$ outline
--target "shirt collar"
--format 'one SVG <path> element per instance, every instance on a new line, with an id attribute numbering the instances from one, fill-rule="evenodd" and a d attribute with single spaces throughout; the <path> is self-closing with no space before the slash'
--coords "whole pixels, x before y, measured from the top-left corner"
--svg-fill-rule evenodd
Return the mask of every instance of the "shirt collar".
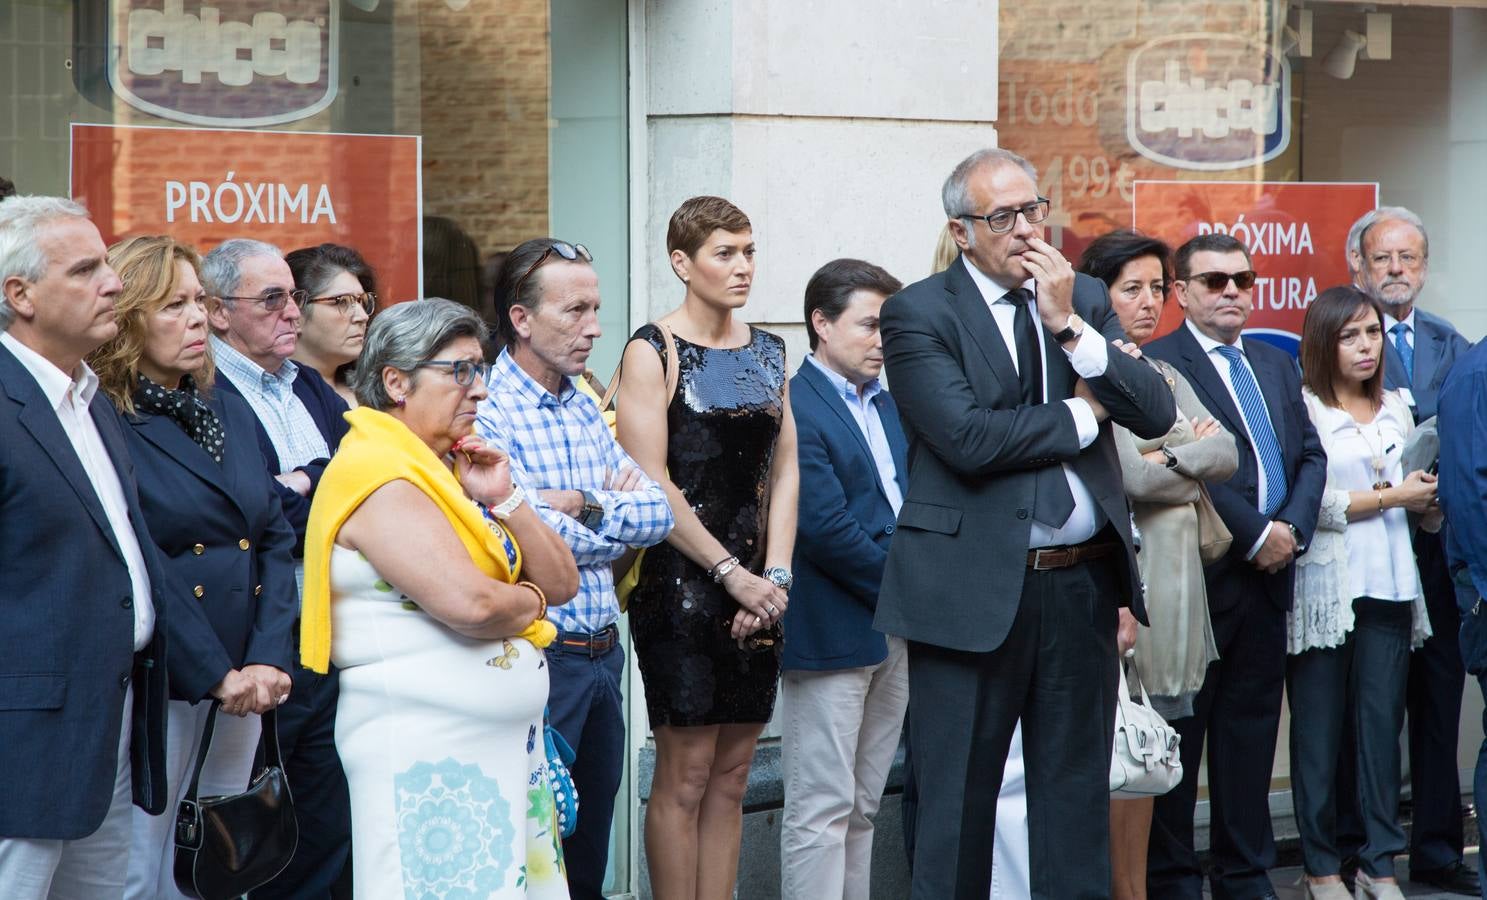
<path id="1" fill-rule="evenodd" d="M 961 260 L 984 299 L 989 304 L 993 304 L 1003 299 L 1011 290 L 996 283 L 990 277 L 980 270 L 968 259 L 962 256 Z M 1034 279 L 1029 278 L 1020 286 L 1036 294 Z"/>
<path id="2" fill-rule="evenodd" d="M 1415 309 L 1412 307 L 1409 315 L 1402 320 L 1397 319 L 1386 311 L 1384 315 L 1384 329 L 1385 333 L 1390 333 L 1394 325 L 1402 321 L 1405 325 L 1408 332 L 1412 332 L 1416 330 L 1415 319 Z"/>
<path id="3" fill-rule="evenodd" d="M 248 387 L 259 388 L 272 385 L 280 387 L 292 385 L 297 375 L 298 367 L 292 360 L 286 359 L 276 373 L 270 373 L 258 364 L 235 349 L 228 342 L 213 334 L 210 340 L 216 366 L 240 388 Z"/>
<path id="4" fill-rule="evenodd" d="M 85 362 L 80 362 L 73 375 L 69 376 L 44 357 L 7 332 L 0 332 L 0 344 L 12 352 L 37 382 L 38 386 L 54 410 L 60 409 L 70 391 L 73 395 L 75 405 L 84 410 L 90 404 L 97 391 L 99 384 L 97 376 Z"/>
<path id="5" fill-rule="evenodd" d="M 488 387 L 493 394 L 500 386 L 515 393 L 539 408 L 554 408 L 567 405 L 578 393 L 571 378 L 564 377 L 559 395 L 555 396 L 520 367 L 511 356 L 508 349 L 504 348 L 492 365 L 488 378 Z"/>
<path id="6" fill-rule="evenodd" d="M 1219 347 L 1232 346 L 1247 358 L 1247 354 L 1244 348 L 1242 336 L 1236 339 L 1232 345 L 1227 345 L 1205 334 L 1189 320 L 1185 320 L 1184 324 L 1199 343 L 1205 354 L 1209 354 Z"/>
<path id="7" fill-rule="evenodd" d="M 824 364 L 812 354 L 807 354 L 806 359 L 825 376 L 839 395 L 852 403 L 871 402 L 882 390 L 880 379 L 875 378 L 866 384 L 860 394 L 857 387 L 842 375 Z"/>

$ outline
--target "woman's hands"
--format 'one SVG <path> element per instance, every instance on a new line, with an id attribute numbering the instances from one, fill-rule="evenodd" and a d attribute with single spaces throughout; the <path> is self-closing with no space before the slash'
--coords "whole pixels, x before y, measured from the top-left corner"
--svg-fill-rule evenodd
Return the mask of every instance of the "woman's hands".
<path id="1" fill-rule="evenodd" d="M 747 637 L 778 622 L 785 612 L 788 602 L 788 594 L 772 582 L 751 573 L 741 566 L 735 566 L 722 580 L 723 586 L 741 607 L 735 615 L 730 628 L 730 634 L 735 640 Z"/>
<path id="2" fill-rule="evenodd" d="M 1194 426 L 1195 441 L 1220 434 L 1223 430 L 1215 418 L 1209 417 L 1196 422 Z"/>
<path id="3" fill-rule="evenodd" d="M 1422 470 L 1417 470 L 1408 474 L 1402 483 L 1395 488 L 1398 504 L 1410 512 L 1423 515 L 1432 511 L 1438 504 L 1437 485 L 1437 477 Z"/>
<path id="4" fill-rule="evenodd" d="M 212 689 L 211 695 L 221 702 L 223 711 L 242 718 L 250 713 L 263 714 L 288 700 L 292 682 L 290 676 L 275 667 L 253 663 L 240 669 L 230 670 L 220 683 Z"/>
<path id="5" fill-rule="evenodd" d="M 509 459 L 505 453 L 486 444 L 481 438 L 472 435 L 459 439 L 452 448 L 456 475 L 469 497 L 486 506 L 496 506 L 508 499 L 514 489 Z"/>

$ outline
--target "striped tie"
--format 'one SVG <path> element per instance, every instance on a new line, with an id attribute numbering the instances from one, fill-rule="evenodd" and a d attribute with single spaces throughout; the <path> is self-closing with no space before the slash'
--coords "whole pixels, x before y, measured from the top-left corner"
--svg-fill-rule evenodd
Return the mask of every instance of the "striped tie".
<path id="1" fill-rule="evenodd" d="M 1401 380 L 1405 385 L 1412 384 L 1414 363 L 1414 351 L 1408 339 L 1410 326 L 1403 322 L 1398 322 L 1389 329 L 1394 337 L 1395 348 L 1400 357 L 1403 366 L 1404 376 Z"/>
<path id="2" fill-rule="evenodd" d="M 1267 412 L 1258 386 L 1240 351 L 1233 346 L 1221 345 L 1215 349 L 1229 362 L 1230 379 L 1240 404 L 1242 414 L 1252 438 L 1256 454 L 1266 476 L 1266 488 L 1261 510 L 1266 517 L 1272 517 L 1287 496 L 1288 486 L 1280 445 Z"/>

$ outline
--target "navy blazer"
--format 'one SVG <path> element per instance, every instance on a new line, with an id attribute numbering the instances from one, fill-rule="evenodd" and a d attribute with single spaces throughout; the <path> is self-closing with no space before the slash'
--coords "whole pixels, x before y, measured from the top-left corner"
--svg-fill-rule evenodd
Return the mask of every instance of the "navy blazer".
<path id="1" fill-rule="evenodd" d="M 1236 473 L 1223 483 L 1211 482 L 1207 485 L 1216 510 L 1234 537 L 1227 556 L 1205 568 L 1210 608 L 1219 612 L 1236 606 L 1247 596 L 1249 581 L 1226 577 L 1237 569 L 1261 576 L 1268 599 L 1281 610 L 1291 607 L 1294 577 L 1294 564 L 1270 576 L 1253 569 L 1246 556 L 1270 521 L 1258 510 L 1259 475 L 1257 459 L 1240 412 L 1218 372 L 1185 322 L 1170 334 L 1145 345 L 1144 352 L 1174 365 L 1187 379 L 1208 410 L 1237 440 L 1240 451 Z M 1243 341 L 1244 352 L 1255 375 L 1281 448 L 1288 484 L 1288 495 L 1273 518 L 1295 525 L 1300 534 L 1303 551 L 1314 533 L 1326 476 L 1326 455 L 1302 400 L 1300 376 L 1295 360 L 1286 352 L 1255 338 Z"/>
<path id="2" fill-rule="evenodd" d="M 343 417 L 350 407 L 315 370 L 303 364 L 296 364 L 298 371 L 291 389 L 304 405 L 324 438 L 332 456 L 349 428 Z M 301 557 L 311 501 L 328 459 L 318 459 L 296 468 L 311 479 L 310 495 L 303 496 L 274 479 L 273 486 L 279 497 L 283 512 L 295 535 L 294 556 Z M 255 416 L 254 420 L 261 453 L 270 475 L 282 474 L 278 462 L 278 454 L 268 433 Z M 241 398 L 241 392 L 219 369 L 215 382 L 216 387 Z"/>
<path id="3" fill-rule="evenodd" d="M 226 441 L 220 466 L 168 416 L 143 414 L 125 417 L 126 434 L 137 471 L 141 504 L 151 533 L 168 567 L 204 610 L 216 636 L 203 646 L 184 645 L 184 636 L 172 633 L 172 691 L 179 697 L 196 702 L 231 669 L 250 664 L 270 665 L 287 673 L 292 671 L 292 627 L 299 610 L 293 559 L 294 535 L 283 515 L 255 435 L 257 420 L 243 398 L 216 390 L 205 399 L 221 420 Z M 178 675 L 189 667 L 192 679 Z"/>
<path id="4" fill-rule="evenodd" d="M 794 583 L 784 621 L 786 639 L 780 663 L 783 669 L 828 670 L 877 665 L 887 657 L 886 638 L 871 626 L 896 517 L 884 491 L 878 468 L 862 431 L 828 378 L 813 364 L 805 361 L 791 380 L 790 395 L 797 432 L 800 479 L 799 511 L 793 561 Z M 885 390 L 873 398 L 895 465 L 895 478 L 902 494 L 907 488 L 907 444 L 892 397 Z"/>
<path id="5" fill-rule="evenodd" d="M 1463 353 L 1443 382 L 1439 395 L 1439 499 L 1446 518 L 1444 542 L 1462 615 L 1459 641 L 1468 671 L 1477 675 L 1487 670 L 1487 613 L 1479 599 L 1487 594 L 1487 476 L 1482 454 L 1487 450 L 1487 341 Z"/>
<path id="6" fill-rule="evenodd" d="M 98 830 L 113 798 L 124 697 L 134 684 L 131 753 L 134 803 L 155 814 L 166 807 L 164 761 L 167 628 L 173 628 L 175 585 L 160 565 L 135 492 L 135 475 L 116 411 L 100 393 L 89 410 L 119 477 L 150 581 L 157 621 L 152 642 L 141 654 L 133 651 L 133 585 L 103 508 L 58 417 L 32 375 L 8 349 L 0 345 L 0 595 L 0 774 L 0 836 L 74 841 Z"/>
<path id="7" fill-rule="evenodd" d="M 1438 397 L 1445 380 L 1454 363 L 1473 346 L 1445 319 L 1416 307 L 1415 313 L 1414 369 L 1410 380 L 1403 379 L 1403 362 L 1395 348 L 1393 336 L 1385 334 L 1385 389 L 1394 389 L 1402 387 L 1410 390 L 1415 404 L 1412 410 L 1418 423 L 1437 414 Z"/>

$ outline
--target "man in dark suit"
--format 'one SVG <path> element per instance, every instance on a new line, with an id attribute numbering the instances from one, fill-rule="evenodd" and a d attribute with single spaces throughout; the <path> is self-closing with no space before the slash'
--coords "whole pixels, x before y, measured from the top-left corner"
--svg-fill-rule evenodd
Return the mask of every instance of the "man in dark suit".
<path id="1" fill-rule="evenodd" d="M 1299 370 L 1289 354 L 1258 340 L 1244 340 L 1240 334 L 1252 310 L 1254 274 L 1246 247 L 1226 234 L 1196 236 L 1175 253 L 1176 296 L 1186 315 L 1185 323 L 1169 335 L 1148 344 L 1144 351 L 1175 366 L 1192 384 L 1202 402 L 1240 442 L 1239 468 L 1227 482 L 1208 485 L 1215 508 L 1234 537 L 1229 555 L 1206 568 L 1208 602 L 1219 655 L 1195 701 L 1195 715 L 1172 722 L 1182 736 L 1183 780 L 1177 788 L 1156 800 L 1149 854 L 1149 897 L 1199 900 L 1203 885 L 1192 836 L 1198 769 L 1207 736 L 1211 809 L 1212 890 L 1215 898 L 1241 900 L 1275 896 L 1265 871 L 1276 863 L 1268 800 L 1285 670 L 1285 614 L 1291 603 L 1295 557 L 1304 551 L 1314 529 L 1325 479 L 1326 456 L 1302 402 Z"/>
<path id="2" fill-rule="evenodd" d="M 1146 621 L 1110 418 L 1146 438 L 1164 435 L 1176 418 L 1171 392 L 1153 368 L 1108 345 L 1124 337 L 1103 284 L 1081 275 L 1042 237 L 1049 202 L 1037 195 L 1035 169 L 1011 152 L 989 148 L 962 160 L 945 183 L 941 199 L 961 255 L 946 271 L 909 286 L 883 305 L 882 326 L 886 366 L 910 443 L 908 488 L 885 569 L 874 626 L 908 641 L 911 704 L 909 724 L 919 801 L 911 896 L 917 900 L 983 900 L 989 894 L 996 802 L 1009 741 L 1020 716 L 1024 734 L 1033 896 L 1064 899 L 1108 897 L 1108 783 L 1117 674 L 1115 648 L 1116 604 L 1127 604 Z"/>
<path id="3" fill-rule="evenodd" d="M 164 720 L 166 696 L 165 621 L 184 615 L 176 634 L 209 627 L 202 612 L 177 601 L 145 527 L 118 415 L 97 391 L 98 379 L 82 359 L 117 332 L 113 306 L 122 284 L 107 263 L 102 238 L 81 207 L 61 198 L 16 197 L 0 206 L 0 556 L 0 770 L 0 890 L 7 899 L 122 897 L 130 849 L 131 801 L 154 815 L 165 811 Z M 183 665 L 180 687 L 208 693 L 212 683 L 193 684 Z"/>
<path id="4" fill-rule="evenodd" d="M 292 274 L 278 247 L 252 240 L 234 239 L 221 243 L 203 258 L 201 274 L 204 289 L 212 298 L 209 311 L 218 388 L 244 398 L 256 416 L 260 443 L 289 524 L 295 531 L 296 555 L 301 555 L 309 507 L 321 473 L 348 426 L 344 421 L 345 403 L 310 366 L 297 366 L 290 358 L 297 346 L 299 309 L 306 296 L 295 289 Z M 338 683 L 336 668 L 323 676 L 295 664 L 290 699 L 278 712 L 279 739 L 300 822 L 300 840 L 293 860 L 277 878 L 254 892 L 255 898 L 291 898 L 305 900 L 350 896 L 350 811 L 348 786 L 333 742 Z"/>
<path id="5" fill-rule="evenodd" d="M 1456 758 L 1465 670 L 1458 640 L 1460 617 L 1440 535 L 1418 529 L 1414 545 L 1433 634 L 1420 649 L 1411 654 L 1407 695 L 1409 753 L 1413 811 L 1410 835 L 1410 880 L 1465 895 L 1479 895 L 1478 875 L 1464 863 L 1460 780 Z M 1385 312 L 1385 389 L 1404 389 L 1418 423 L 1436 415 L 1439 391 L 1456 360 L 1472 346 L 1447 320 L 1415 306 L 1428 274 L 1428 237 L 1420 217 L 1403 207 L 1380 207 L 1362 216 L 1349 231 L 1349 264 L 1358 286 L 1383 305 Z"/>
<path id="6" fill-rule="evenodd" d="M 885 299 L 903 286 L 882 268 L 861 260 L 838 258 L 814 273 L 805 290 L 805 314 L 811 350 L 791 383 L 792 409 L 797 428 L 801 491 L 793 566 L 792 602 L 784 617 L 788 638 L 781 658 L 782 750 L 785 796 L 781 841 L 783 900 L 868 900 L 874 820 L 898 744 L 908 697 L 907 650 L 902 638 L 880 634 L 871 627 L 883 570 L 907 478 L 906 442 L 893 401 L 879 381 L 883 360 L 878 314 Z"/>

